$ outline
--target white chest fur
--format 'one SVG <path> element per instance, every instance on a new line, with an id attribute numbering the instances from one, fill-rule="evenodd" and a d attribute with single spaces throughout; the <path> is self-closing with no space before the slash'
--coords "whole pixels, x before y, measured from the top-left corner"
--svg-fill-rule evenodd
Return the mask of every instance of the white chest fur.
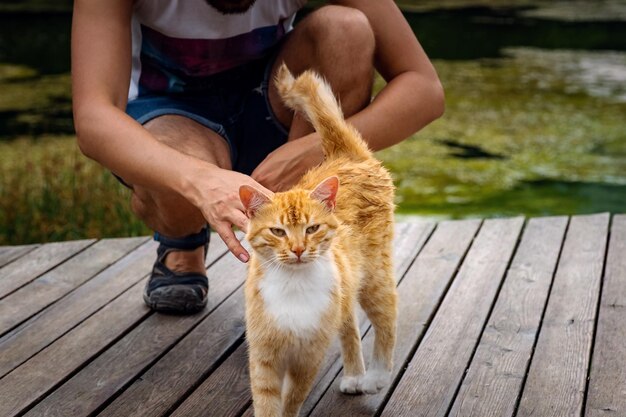
<path id="1" fill-rule="evenodd" d="M 259 288 L 266 310 L 274 319 L 277 326 L 282 330 L 291 331 L 297 336 L 302 337 L 319 328 L 322 315 L 326 312 L 329 306 L 333 289 L 337 282 L 337 276 L 336 269 L 332 260 L 327 258 L 321 258 L 314 262 L 295 268 L 280 268 L 269 270 L 260 281 Z"/>

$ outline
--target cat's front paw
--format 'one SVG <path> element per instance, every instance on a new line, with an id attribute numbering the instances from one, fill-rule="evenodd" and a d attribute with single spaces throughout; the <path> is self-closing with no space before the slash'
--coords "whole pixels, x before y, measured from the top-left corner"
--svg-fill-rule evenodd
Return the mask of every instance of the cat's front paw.
<path id="1" fill-rule="evenodd" d="M 361 377 L 360 386 L 361 392 L 368 394 L 374 394 L 379 392 L 383 388 L 389 384 L 391 377 L 391 372 L 379 369 L 369 369 L 365 375 Z"/>
<path id="2" fill-rule="evenodd" d="M 365 375 L 358 375 L 356 376 L 342 376 L 340 383 L 340 391 L 345 394 L 361 394 L 362 392 L 360 387 L 361 385 L 361 381 Z"/>

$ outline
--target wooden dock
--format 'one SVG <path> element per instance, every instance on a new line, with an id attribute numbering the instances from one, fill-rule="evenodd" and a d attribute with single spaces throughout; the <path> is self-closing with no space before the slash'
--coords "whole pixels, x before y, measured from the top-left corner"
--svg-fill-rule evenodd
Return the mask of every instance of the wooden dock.
<path id="1" fill-rule="evenodd" d="M 337 388 L 341 370 L 338 346 L 334 343 L 301 415 L 305 416 L 475 416 L 479 417 L 626 416 L 626 215 L 597 214 L 588 216 L 449 221 L 398 224 L 395 245 L 395 263 L 400 309 L 393 384 L 375 396 L 345 396 Z M 211 288 L 208 307 L 198 315 L 183 317 L 154 314 L 143 304 L 141 293 L 155 256 L 156 243 L 147 238 L 89 240 L 0 248 L 0 416 L 165 416 L 252 416 L 247 367 L 242 286 L 246 267 L 229 254 L 218 238 L 213 239 L 207 260 Z M 374 336 L 362 314 L 361 327 L 367 361 Z"/>

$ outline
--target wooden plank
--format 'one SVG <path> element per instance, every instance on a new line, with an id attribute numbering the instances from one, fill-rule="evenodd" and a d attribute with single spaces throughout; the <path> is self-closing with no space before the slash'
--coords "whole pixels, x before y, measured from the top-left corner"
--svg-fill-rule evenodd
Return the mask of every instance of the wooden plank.
<path id="1" fill-rule="evenodd" d="M 514 250 L 523 222 L 522 217 L 511 219 L 497 219 L 485 221 L 458 273 L 418 348 L 383 411 L 381 416 L 424 416 L 433 417 L 446 415 L 486 320 L 491 306 Z"/>
<path id="2" fill-rule="evenodd" d="M 32 409 L 25 415 L 32 416 L 53 416 L 88 415 L 96 411 L 115 394 L 126 387 L 135 377 L 143 372 L 209 314 L 241 285 L 245 277 L 245 265 L 232 256 L 225 256 L 216 263 L 209 275 L 210 288 L 207 308 L 198 314 L 189 316 L 176 316 L 157 314 L 151 315 L 121 339 Z"/>
<path id="3" fill-rule="evenodd" d="M 4 375 L 90 316 L 96 311 L 143 278 L 150 269 L 155 257 L 156 242 L 149 241 L 144 244 L 119 261 L 102 272 L 85 284 L 10 333 L 0 340 L 0 377 Z M 212 241 L 207 257 L 207 266 L 211 264 L 224 255 L 226 248 L 223 242 L 219 238 Z"/>
<path id="4" fill-rule="evenodd" d="M 147 242 L 102 272 L 74 291 L 22 325 L 0 339 L 0 376 L 6 375 L 10 371 L 38 352 L 91 315 L 145 276 L 154 260 L 154 251 L 156 246 L 155 242 Z"/>
<path id="5" fill-rule="evenodd" d="M 398 375 L 411 354 L 443 297 L 463 258 L 469 248 L 480 225 L 478 220 L 441 222 L 398 287 L 399 305 L 398 332 L 392 381 Z M 375 395 L 354 396 L 342 394 L 339 389 L 340 373 L 312 411 L 312 416 L 344 415 L 353 417 L 375 415 L 380 408 L 392 387 L 386 387 Z M 373 348 L 374 332 L 369 328 L 363 340 L 365 358 L 368 359 Z M 337 363 L 341 367 L 341 360 Z"/>
<path id="6" fill-rule="evenodd" d="M 110 405 L 98 417 L 112 416 L 162 416 L 187 393 L 200 383 L 204 377 L 215 369 L 222 357 L 229 354 L 232 349 L 242 339 L 245 329 L 243 292 L 238 290 L 196 327 L 161 359 L 143 374 Z"/>
<path id="7" fill-rule="evenodd" d="M 571 219 L 543 322 L 517 414 L 518 417 L 535 416 L 581 416 L 582 410 L 588 367 L 607 238 L 609 218 L 608 214 L 585 216 L 575 216 Z"/>
<path id="8" fill-rule="evenodd" d="M 522 239 L 507 275 L 495 306 L 449 416 L 504 417 L 513 416 L 536 338 L 554 274 L 568 221 L 566 217 L 532 218 L 526 226 Z"/>
<path id="9" fill-rule="evenodd" d="M 96 355 L 147 316 L 150 312 L 141 300 L 146 277 L 79 325 L 9 374 L 0 381 L 0 398 L 11 398 L 0 405 L 0 415 L 14 415 L 32 404 L 64 380 L 73 372 Z M 214 242 L 212 250 L 207 257 L 207 263 L 211 266 L 218 257 L 226 252 L 224 243 Z M 149 261 L 154 261 L 153 245 L 151 243 Z M 209 274 L 213 269 L 209 268 Z"/>
<path id="10" fill-rule="evenodd" d="M 112 342 L 124 334 L 127 330 L 150 314 L 150 310 L 141 300 L 143 290 L 146 280 L 142 280 L 86 320 L 1 379 L 0 386 L 0 415 L 8 417 L 17 415 L 41 398 L 78 368 L 91 359 Z"/>
<path id="11" fill-rule="evenodd" d="M 0 275 L 4 278 L 0 280 L 0 299 L 11 293 L 72 256 L 94 243 L 95 239 L 77 241 L 48 243 L 41 246 L 15 261 L 1 268 L 0 269 Z"/>
<path id="12" fill-rule="evenodd" d="M 626 334 L 626 215 L 618 215 L 613 217 L 612 225 L 598 320 L 598 325 L 593 354 L 585 416 L 589 417 L 626 416 L 626 345 L 624 341 Z"/>
<path id="13" fill-rule="evenodd" d="M 240 416 L 242 411 L 251 404 L 251 397 L 249 380 L 248 355 L 247 343 L 242 343 L 235 351 L 194 393 L 173 412 L 169 417 L 205 417 L 209 415 L 213 416 L 228 417 Z"/>
<path id="14" fill-rule="evenodd" d="M 211 414 L 222 416 L 238 416 L 249 405 L 251 397 L 249 389 L 249 381 L 246 345 L 242 344 L 235 351 L 214 373 L 210 375 L 176 411 L 173 416 L 182 416 L 189 417 L 207 415 L 206 404 L 211 404 Z M 396 232 L 396 238 L 394 242 L 394 257 L 396 277 L 398 279 L 403 276 L 417 254 L 432 232 L 433 225 L 429 223 L 399 225 Z M 331 349 L 321 370 L 329 369 L 340 353 Z M 232 375 L 228 377 L 228 383 L 225 383 L 225 375 Z M 320 372 L 321 376 L 326 372 Z"/>
<path id="15" fill-rule="evenodd" d="M 141 238 L 109 239 L 99 241 L 75 256 L 4 298 L 0 306 L 0 333 L 1 335 L 68 293 L 88 280 L 103 269 L 138 246 L 148 238 Z"/>
<path id="16" fill-rule="evenodd" d="M 40 246 L 41 245 L 33 244 L 35 245 L 30 245 L 10 246 L 0 247 L 0 267 L 5 265 L 26 254 Z M 0 275 L 0 280 L 2 277 Z"/>

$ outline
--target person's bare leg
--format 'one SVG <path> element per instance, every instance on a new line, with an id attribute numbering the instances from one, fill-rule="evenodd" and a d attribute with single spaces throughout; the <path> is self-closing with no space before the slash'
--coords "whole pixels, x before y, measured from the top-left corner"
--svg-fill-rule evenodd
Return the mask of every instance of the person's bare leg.
<path id="1" fill-rule="evenodd" d="M 341 6 L 325 6 L 313 12 L 300 22 L 289 35 L 277 56 L 272 72 L 273 76 L 284 61 L 294 76 L 308 69 L 314 69 L 325 77 L 340 100 L 344 115 L 348 117 L 365 108 L 370 101 L 373 81 L 375 40 L 373 31 L 366 16 L 358 10 Z M 277 118 L 284 125 L 289 127 L 289 140 L 297 139 L 314 131 L 312 127 L 301 115 L 296 115 L 282 103 L 273 81 L 270 85 L 269 95 L 270 103 Z"/>
<path id="2" fill-rule="evenodd" d="M 206 223 L 206 221 L 199 210 L 180 195 L 173 193 L 165 193 L 134 186 L 131 202 L 132 210 L 148 227 L 166 236 L 176 238 L 199 232 Z M 215 132 L 186 117 L 174 115 L 164 115 L 150 121 L 144 125 L 158 140 L 179 151 L 206 161 L 225 169 L 231 169 L 230 149 L 226 141 Z M 172 270 L 178 272 L 198 272 L 205 273 L 203 248 L 200 247 L 193 251 L 174 251 L 169 253 L 165 260 L 165 265 Z"/>

